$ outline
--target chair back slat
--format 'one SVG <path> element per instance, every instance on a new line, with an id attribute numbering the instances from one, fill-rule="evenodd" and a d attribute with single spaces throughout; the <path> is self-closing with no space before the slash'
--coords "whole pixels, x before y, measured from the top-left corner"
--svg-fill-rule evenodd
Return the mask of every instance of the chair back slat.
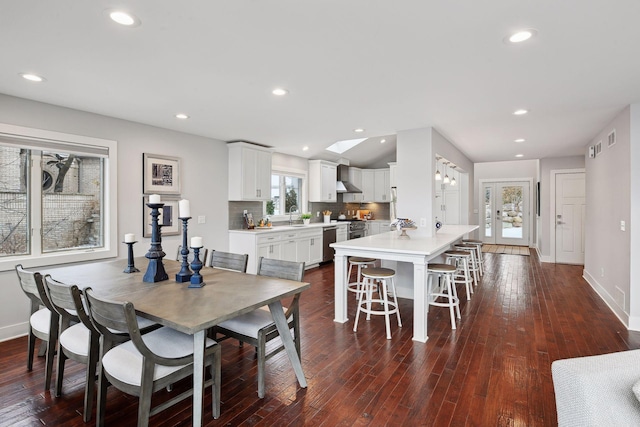
<path id="1" fill-rule="evenodd" d="M 55 280 L 49 275 L 45 275 L 44 280 L 49 297 L 56 310 L 60 315 L 66 315 L 60 311 L 72 310 L 76 311 L 76 306 L 69 286 Z"/>
<path id="2" fill-rule="evenodd" d="M 211 267 L 232 270 L 246 273 L 248 261 L 248 254 L 238 254 L 220 251 L 216 250 L 212 250 L 207 265 Z"/>
<path id="3" fill-rule="evenodd" d="M 304 276 L 304 272 L 305 262 L 297 262 L 281 260 L 277 260 L 268 258 L 260 257 L 257 272 L 258 275 L 291 280 L 298 281 L 302 281 Z"/>
<path id="4" fill-rule="evenodd" d="M 124 338 L 122 332 L 128 333 L 129 329 L 125 312 L 125 306 L 132 303 L 121 303 L 104 300 L 97 297 L 91 288 L 85 288 L 84 294 L 89 307 L 90 316 L 94 324 L 101 334 L 107 338 L 112 342 L 122 342 Z"/>
<path id="5" fill-rule="evenodd" d="M 16 270 L 20 284 L 24 292 L 31 301 L 32 303 L 32 313 L 36 304 L 44 306 L 53 312 L 55 310 L 50 302 L 47 294 L 42 276 L 39 272 L 31 272 L 24 269 L 21 264 L 16 265 Z"/>

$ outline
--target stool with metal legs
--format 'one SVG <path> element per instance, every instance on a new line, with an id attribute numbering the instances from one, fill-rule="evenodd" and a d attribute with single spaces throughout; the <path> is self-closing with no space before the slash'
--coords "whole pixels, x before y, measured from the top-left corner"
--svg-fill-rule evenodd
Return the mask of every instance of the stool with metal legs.
<path id="1" fill-rule="evenodd" d="M 469 266 L 470 271 L 473 275 L 476 286 L 478 283 L 478 278 L 479 268 L 476 256 L 477 251 L 477 247 L 475 245 L 459 244 L 454 244 L 454 250 L 461 250 L 469 252 L 471 255 L 471 260 Z"/>
<path id="2" fill-rule="evenodd" d="M 452 329 L 456 329 L 456 323 L 455 318 L 461 319 L 459 307 L 459 300 L 457 296 L 456 288 L 453 283 L 453 276 L 456 270 L 455 266 L 448 264 L 428 264 L 427 268 L 428 278 L 428 304 L 433 306 L 444 307 L 448 307 L 450 312 L 451 322 Z M 439 277 L 443 279 L 441 288 L 434 290 L 434 277 L 437 285 Z"/>
<path id="3" fill-rule="evenodd" d="M 456 266 L 456 270 L 453 277 L 454 286 L 460 283 L 465 285 L 467 300 L 470 300 L 473 293 L 473 279 L 472 279 L 469 267 L 471 260 L 471 254 L 467 251 L 461 251 L 451 250 L 443 252 L 446 257 L 446 263 L 451 264 Z"/>
<path id="4" fill-rule="evenodd" d="M 356 257 L 349 257 L 348 261 L 349 263 L 349 267 L 347 276 L 348 288 L 347 286 L 348 291 L 354 292 L 357 300 L 362 290 L 362 272 L 363 268 L 374 267 L 376 259 L 372 258 Z M 357 268 L 357 274 L 355 282 L 349 282 L 351 279 L 352 269 L 355 265 Z"/>
<path id="5" fill-rule="evenodd" d="M 463 239 L 462 242 L 464 244 L 471 244 L 476 246 L 476 257 L 478 261 L 480 275 L 483 276 L 484 272 L 484 262 L 482 249 L 483 243 L 481 240 L 471 239 Z"/>
<path id="6" fill-rule="evenodd" d="M 395 271 L 387 268 L 372 268 L 370 267 L 362 270 L 363 279 L 353 331 L 356 332 L 360 314 L 361 312 L 367 314 L 367 320 L 369 320 L 371 315 L 385 315 L 386 333 L 387 339 L 391 339 L 390 324 L 390 315 L 395 313 L 397 316 L 398 326 L 402 328 L 394 281 Z M 377 309 L 372 305 L 381 304 L 383 309 Z M 394 301 L 389 301 L 388 296 L 389 291 Z M 374 291 L 378 291 L 378 298 L 373 297 Z"/>

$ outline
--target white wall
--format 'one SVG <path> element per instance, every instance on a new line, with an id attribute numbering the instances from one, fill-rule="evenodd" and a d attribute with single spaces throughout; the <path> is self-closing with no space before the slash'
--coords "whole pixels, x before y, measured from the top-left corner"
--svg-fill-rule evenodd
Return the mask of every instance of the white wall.
<path id="1" fill-rule="evenodd" d="M 634 219 L 640 219 L 640 166 L 640 125 L 640 104 L 632 104 L 630 107 L 630 164 L 636 167 L 630 167 L 630 222 L 627 226 L 629 231 L 630 241 L 630 259 L 637 260 L 640 255 L 640 227 L 635 227 Z M 640 330 L 640 263 L 636 262 L 630 263 L 630 274 L 629 281 L 630 285 L 629 294 L 629 328 L 636 331 Z"/>
<path id="2" fill-rule="evenodd" d="M 585 258 L 584 277 L 608 304 L 624 323 L 628 325 L 630 305 L 630 231 L 620 231 L 620 221 L 625 220 L 628 230 L 633 230 L 630 220 L 631 168 L 630 151 L 630 110 L 628 106 L 587 145 L 593 145 L 602 140 L 603 146 L 601 154 L 593 159 L 587 158 L 585 163 L 586 175 L 586 185 Z M 607 149 L 607 136 L 614 128 L 616 132 L 617 144 Z"/>
<path id="3" fill-rule="evenodd" d="M 174 156 L 182 158 L 182 197 L 191 200 L 191 211 L 194 218 L 200 215 L 206 216 L 206 224 L 199 224 L 193 219 L 189 225 L 189 234 L 203 236 L 206 247 L 224 250 L 228 250 L 228 231 L 227 182 L 228 178 L 227 149 L 224 142 L 94 114 L 8 96 L 0 94 L 0 119 L 3 123 L 114 140 L 118 141 L 118 236 L 131 232 L 139 236 L 139 243 L 135 245 L 135 256 L 143 256 L 149 248 L 150 239 L 142 237 L 142 153 L 148 153 Z M 20 290 L 15 271 L 0 272 L 0 341 L 26 332 L 26 323 L 28 319 L 28 300 Z M 169 259 L 175 257 L 177 247 L 181 242 L 181 236 L 164 236 L 162 245 Z M 126 254 L 122 246 L 119 250 L 119 257 L 124 258 Z M 46 272 L 46 268 L 40 268 L 40 272 Z"/>
<path id="4" fill-rule="evenodd" d="M 551 170 L 574 169 L 585 168 L 585 156 L 573 156 L 571 157 L 547 158 L 540 160 L 540 185 L 541 199 L 540 216 L 537 220 L 538 227 L 537 240 L 538 251 L 542 260 L 546 260 L 550 255 L 551 251 L 551 231 L 550 226 L 552 213 L 550 212 L 551 202 L 550 198 L 551 190 L 551 186 L 556 184 L 551 179 Z"/>

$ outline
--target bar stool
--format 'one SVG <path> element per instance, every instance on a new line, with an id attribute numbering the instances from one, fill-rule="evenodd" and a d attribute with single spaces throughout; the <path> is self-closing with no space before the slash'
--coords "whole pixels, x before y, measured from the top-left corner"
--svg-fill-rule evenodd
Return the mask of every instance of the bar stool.
<path id="1" fill-rule="evenodd" d="M 363 279 L 353 331 L 357 333 L 357 327 L 360 314 L 362 312 L 367 314 L 367 320 L 369 320 L 371 315 L 385 315 L 386 333 L 387 339 L 391 339 L 390 324 L 390 315 L 395 313 L 397 316 L 398 326 L 402 327 L 400 315 L 397 300 L 394 279 L 396 272 L 391 269 L 385 268 L 367 267 L 362 272 Z M 382 309 L 374 309 L 371 305 L 375 303 L 382 304 Z M 388 301 L 388 291 L 390 291 L 394 301 Z M 373 298 L 374 289 L 378 291 L 378 298 Z"/>
<path id="2" fill-rule="evenodd" d="M 464 283 L 466 290 L 467 300 L 471 299 L 470 295 L 473 294 L 473 280 L 470 272 L 469 265 L 471 261 L 471 254 L 466 251 L 449 250 L 444 252 L 447 264 L 451 264 L 456 266 L 456 270 L 453 276 L 453 282 L 455 287 L 459 283 Z"/>
<path id="3" fill-rule="evenodd" d="M 463 239 L 462 242 L 464 244 L 469 244 L 476 245 L 477 254 L 476 255 L 477 260 L 478 258 L 479 264 L 479 271 L 481 276 L 483 276 L 484 270 L 484 261 L 482 249 L 483 243 L 481 240 L 471 239 Z"/>
<path id="4" fill-rule="evenodd" d="M 456 289 L 453 283 L 453 277 L 456 270 L 455 266 L 448 264 L 427 264 L 427 272 L 429 275 L 428 301 L 429 305 L 441 307 L 449 307 L 452 329 L 456 329 L 456 325 L 455 318 L 461 319 L 459 307 L 459 301 Z M 436 278 L 443 277 L 443 288 L 438 292 L 433 292 L 433 279 L 434 275 Z M 438 298 L 444 298 L 445 302 L 438 302 Z M 454 314 L 454 308 L 456 313 Z"/>
<path id="5" fill-rule="evenodd" d="M 477 251 L 477 247 L 475 245 L 459 244 L 455 244 L 454 247 L 455 250 L 461 250 L 469 252 L 471 255 L 471 261 L 469 265 L 469 268 L 473 275 L 476 286 L 478 283 L 478 277 L 479 269 L 477 260 L 476 255 Z"/>
<path id="6" fill-rule="evenodd" d="M 362 291 L 362 269 L 370 266 L 374 266 L 376 259 L 372 258 L 356 257 L 349 257 L 349 266 L 347 278 L 347 281 L 350 280 L 353 266 L 357 266 L 357 274 L 356 281 L 348 283 L 348 290 L 355 293 L 355 298 L 358 299 L 359 295 Z"/>

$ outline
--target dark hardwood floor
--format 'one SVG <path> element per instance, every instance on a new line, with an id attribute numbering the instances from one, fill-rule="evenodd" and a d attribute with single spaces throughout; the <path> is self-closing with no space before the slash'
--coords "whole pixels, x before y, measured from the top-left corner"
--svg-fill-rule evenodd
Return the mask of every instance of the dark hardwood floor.
<path id="1" fill-rule="evenodd" d="M 280 426 L 423 425 L 446 426 L 551 426 L 556 424 L 555 404 L 550 365 L 556 359 L 640 348 L 640 334 L 627 331 L 624 327 L 581 277 L 582 266 L 541 264 L 533 250 L 531 256 L 486 254 L 486 272 L 471 301 L 461 303 L 462 321 L 457 330 L 451 330 L 447 308 L 431 308 L 429 315 L 429 341 L 425 344 L 412 341 L 412 301 L 400 300 L 403 328 L 399 329 L 392 320 L 392 339 L 386 341 L 382 316 L 360 323 L 358 333 L 353 333 L 354 302 L 349 298 L 350 322 L 343 324 L 333 322 L 333 265 L 307 271 L 305 278 L 313 287 L 301 297 L 303 367 L 308 381 L 308 389 L 299 389 L 285 354 L 281 353 L 267 362 L 267 396 L 263 399 L 257 398 L 256 367 L 253 349 L 248 346 L 241 348 L 232 340 L 223 341 L 221 417 L 217 420 L 210 419 L 211 401 L 206 401 L 205 425 Z M 82 426 L 84 367 L 68 360 L 62 396 L 58 398 L 43 390 L 44 360 L 38 357 L 32 372 L 26 371 L 26 338 L 0 343 L 0 426 L 51 425 Z M 107 405 L 107 426 L 130 426 L 136 423 L 137 399 L 110 388 Z M 151 418 L 151 426 L 186 426 L 191 424 L 191 402 L 187 400 Z M 174 386 L 173 394 L 190 387 L 188 380 Z M 160 391 L 155 398 L 158 402 L 168 397 L 168 392 Z"/>

